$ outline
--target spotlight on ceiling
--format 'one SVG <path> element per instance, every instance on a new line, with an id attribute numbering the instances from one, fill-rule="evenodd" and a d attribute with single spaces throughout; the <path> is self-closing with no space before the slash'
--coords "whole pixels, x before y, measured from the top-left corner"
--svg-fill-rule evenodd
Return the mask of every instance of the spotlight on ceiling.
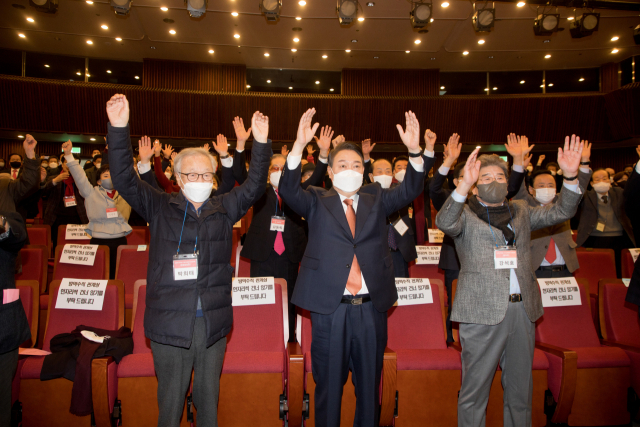
<path id="1" fill-rule="evenodd" d="M 640 25 L 637 25 L 633 30 L 633 36 L 635 43 L 635 44 L 640 45 Z"/>
<path id="2" fill-rule="evenodd" d="M 412 10 L 410 13 L 411 24 L 413 28 L 423 28 L 429 24 L 432 12 L 432 3 L 414 2 Z"/>
<path id="3" fill-rule="evenodd" d="M 600 13 L 584 13 L 580 16 L 573 20 L 570 25 L 570 32 L 572 38 L 580 38 L 591 35 L 593 32 L 598 30 Z"/>
<path id="4" fill-rule="evenodd" d="M 485 8 L 477 10 L 473 15 L 472 21 L 474 28 L 475 32 L 488 32 L 494 27 L 495 15 L 495 8 Z"/>
<path id="5" fill-rule="evenodd" d="M 58 0 L 29 0 L 29 4 L 37 10 L 42 12 L 49 13 L 56 13 L 58 6 Z"/>
<path id="6" fill-rule="evenodd" d="M 126 15 L 130 12 L 132 0 L 111 0 L 110 3 L 114 10 L 115 14 L 120 15 Z"/>
<path id="7" fill-rule="evenodd" d="M 273 22 L 278 20 L 280 15 L 280 10 L 282 6 L 282 0 L 261 0 L 260 5 L 261 12 L 263 13 L 267 21 Z"/>
<path id="8" fill-rule="evenodd" d="M 553 33 L 558 31 L 558 27 L 559 23 L 560 15 L 556 13 L 554 14 L 547 14 L 543 13 L 537 15 L 537 17 L 534 21 L 534 27 L 533 27 L 535 35 L 549 35 Z"/>
<path id="9" fill-rule="evenodd" d="M 205 14 L 207 6 L 208 0 L 185 0 L 185 4 L 190 16 L 194 18 L 198 18 Z"/>
<path id="10" fill-rule="evenodd" d="M 358 0 L 337 0 L 337 10 L 339 21 L 341 25 L 346 25 L 350 24 L 357 18 L 358 6 Z"/>

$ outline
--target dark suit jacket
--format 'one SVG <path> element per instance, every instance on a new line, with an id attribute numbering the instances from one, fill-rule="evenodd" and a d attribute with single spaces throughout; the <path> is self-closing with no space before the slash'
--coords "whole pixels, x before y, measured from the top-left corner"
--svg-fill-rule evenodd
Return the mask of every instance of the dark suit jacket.
<path id="1" fill-rule="evenodd" d="M 576 243 L 580 246 L 583 246 L 587 239 L 596 228 L 598 219 L 598 197 L 595 190 L 588 190 L 581 202 L 577 216 L 579 217 L 578 235 Z M 617 187 L 611 187 L 608 193 L 609 198 L 609 202 L 613 208 L 614 214 L 633 243 L 635 244 L 635 240 L 632 226 L 623 205 L 624 205 L 623 190 Z"/>
<path id="2" fill-rule="evenodd" d="M 31 159 L 25 158 L 24 162 L 17 179 L 13 180 L 6 179 L 0 180 L 0 210 L 8 212 L 13 212 L 17 210 L 17 207 L 22 200 L 30 195 L 38 189 L 39 181 L 39 165 L 40 163 L 38 159 Z"/>
<path id="3" fill-rule="evenodd" d="M 630 218 L 635 234 L 637 243 L 640 236 L 640 177 L 634 166 L 634 169 L 624 189 L 624 202 L 626 214 Z M 626 301 L 640 306 L 640 256 L 636 261 L 626 297 Z"/>
<path id="4" fill-rule="evenodd" d="M 340 197 L 335 189 L 328 190 L 317 187 L 310 187 L 305 191 L 300 187 L 301 166 L 291 171 L 286 164 L 279 186 L 281 196 L 292 209 L 309 222 L 309 243 L 306 248 L 292 300 L 295 305 L 313 312 L 325 314 L 333 313 L 339 305 L 344 292 L 354 255 L 356 255 L 370 295 L 375 308 L 381 312 L 388 310 L 397 300 L 392 258 L 389 250 L 386 217 L 407 205 L 421 193 L 424 181 L 424 172 L 418 172 L 410 165 L 402 184 L 392 189 L 383 189 L 378 185 L 363 185 L 358 192 L 359 197 L 356 215 L 356 225 L 355 238 L 351 233 Z"/>
<path id="5" fill-rule="evenodd" d="M 276 215 L 277 197 L 273 187 L 268 183 L 266 190 L 259 200 L 253 206 L 253 218 L 245 239 L 241 255 L 249 259 L 259 261 L 266 261 L 274 247 L 277 231 L 270 231 L 271 217 Z M 283 234 L 283 240 L 287 256 L 291 263 L 299 263 L 305 251 L 307 243 L 307 238 L 305 230 L 305 220 L 283 201 L 282 209 L 278 208 L 278 216 L 285 216 L 285 228 Z M 328 165 L 319 161 L 311 177 L 301 185 L 301 189 L 306 189 L 310 186 L 320 186 Z"/>
<path id="6" fill-rule="evenodd" d="M 48 199 L 43 217 L 44 224 L 52 225 L 55 221 L 57 217 L 58 208 L 64 205 L 65 183 L 60 181 L 57 185 L 53 183 L 53 177 L 51 177 L 44 186 L 42 192 Z M 74 192 L 76 199 L 76 210 L 83 224 L 88 224 L 89 221 L 87 216 L 83 198 L 74 182 Z"/>

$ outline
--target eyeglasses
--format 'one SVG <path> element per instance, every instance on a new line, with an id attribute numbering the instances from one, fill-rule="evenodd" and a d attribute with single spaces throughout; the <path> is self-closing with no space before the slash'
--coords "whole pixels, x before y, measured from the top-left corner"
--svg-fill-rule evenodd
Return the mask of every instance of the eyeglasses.
<path id="1" fill-rule="evenodd" d="M 275 172 L 281 171 L 285 168 L 284 167 L 276 166 L 278 165 L 274 165 L 270 167 L 269 170 Z"/>
<path id="2" fill-rule="evenodd" d="M 213 181 L 214 173 L 208 172 L 206 173 L 201 174 L 195 173 L 190 173 L 186 174 L 184 173 L 180 173 L 180 175 L 184 175 L 186 176 L 188 181 L 193 182 L 194 182 L 198 181 L 199 177 L 202 177 L 204 181 L 209 182 Z"/>

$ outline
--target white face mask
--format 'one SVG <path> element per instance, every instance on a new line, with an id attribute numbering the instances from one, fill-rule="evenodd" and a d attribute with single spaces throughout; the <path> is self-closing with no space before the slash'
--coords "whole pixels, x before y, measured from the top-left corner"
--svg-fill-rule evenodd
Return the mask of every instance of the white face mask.
<path id="1" fill-rule="evenodd" d="M 166 175 L 167 179 L 170 179 L 172 175 L 172 173 L 170 172 L 165 172 L 165 177 Z"/>
<path id="2" fill-rule="evenodd" d="M 94 163 L 94 165 L 96 169 L 100 169 L 101 165 L 101 163 Z"/>
<path id="3" fill-rule="evenodd" d="M 556 196 L 556 192 L 554 188 L 538 188 L 540 189 L 535 189 L 535 199 L 542 204 L 546 204 L 552 201 L 555 196 Z"/>
<path id="4" fill-rule="evenodd" d="M 614 181 L 613 177 L 610 177 L 610 183 L 613 183 Z"/>
<path id="5" fill-rule="evenodd" d="M 201 203 L 205 201 L 210 196 L 213 186 L 213 182 L 189 182 L 185 183 L 183 182 L 184 188 L 182 188 L 183 193 L 186 198 L 193 202 L 197 203 Z"/>
<path id="6" fill-rule="evenodd" d="M 405 176 L 406 172 L 406 170 L 401 170 L 395 174 L 395 179 L 400 182 L 402 182 Z"/>
<path id="7" fill-rule="evenodd" d="M 374 176 L 372 181 L 380 183 L 381 187 L 386 189 L 390 188 L 390 186 L 392 182 L 393 177 L 388 175 L 381 175 L 377 176 Z"/>
<path id="8" fill-rule="evenodd" d="M 332 182 L 335 187 L 345 192 L 353 192 L 358 190 L 362 186 L 363 178 L 363 174 L 357 172 L 353 170 L 345 170 L 336 174 L 334 173 Z"/>
<path id="9" fill-rule="evenodd" d="M 594 191 L 595 190 L 598 194 L 603 194 L 607 193 L 610 189 L 611 185 L 609 182 L 599 182 L 595 184 L 593 184 Z"/>
<path id="10" fill-rule="evenodd" d="M 282 171 L 278 171 L 276 172 L 272 172 L 269 177 L 270 183 L 273 187 L 278 188 L 279 182 L 282 175 Z"/>

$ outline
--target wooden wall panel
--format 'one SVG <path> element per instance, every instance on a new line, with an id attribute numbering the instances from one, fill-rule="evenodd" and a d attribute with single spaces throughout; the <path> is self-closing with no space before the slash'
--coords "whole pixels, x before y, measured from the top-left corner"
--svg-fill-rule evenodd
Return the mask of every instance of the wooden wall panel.
<path id="1" fill-rule="evenodd" d="M 439 69 L 342 69 L 342 94 L 357 96 L 395 96 L 399 97 L 428 96 L 437 96 L 439 92 Z"/>
<path id="2" fill-rule="evenodd" d="M 242 65 L 188 62 L 151 59 L 143 59 L 143 86 L 151 88 L 184 90 L 193 91 L 239 93 L 244 93 L 246 89 L 246 66 Z"/>

